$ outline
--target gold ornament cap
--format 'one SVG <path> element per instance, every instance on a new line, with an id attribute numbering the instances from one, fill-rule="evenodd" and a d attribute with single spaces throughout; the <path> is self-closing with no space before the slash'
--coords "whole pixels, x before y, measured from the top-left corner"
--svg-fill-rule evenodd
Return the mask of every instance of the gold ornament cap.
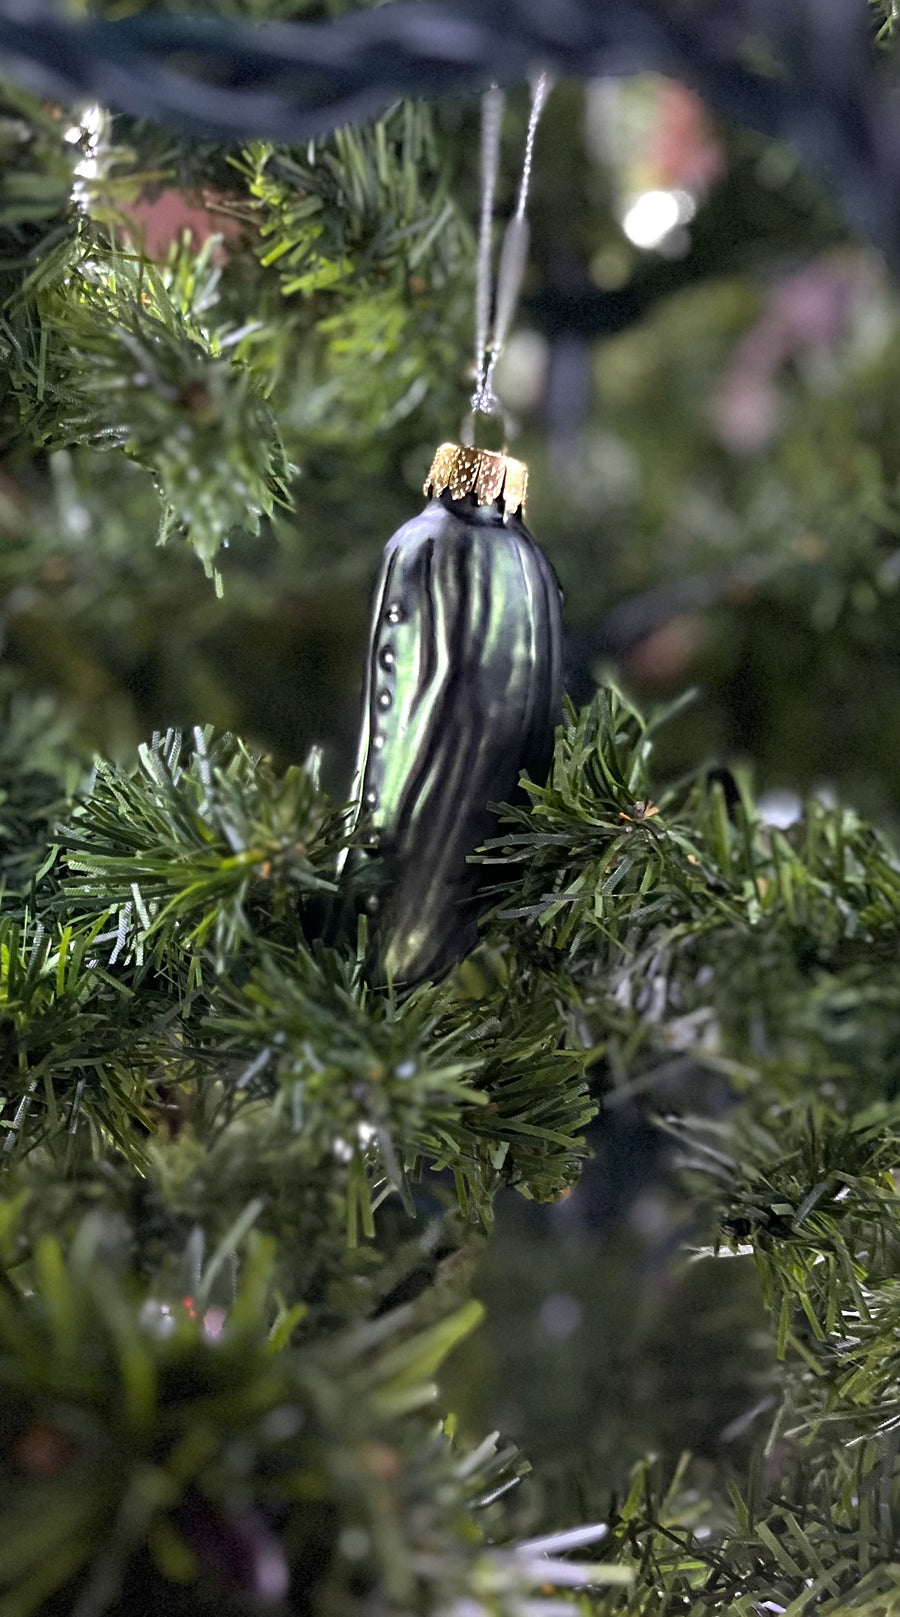
<path id="1" fill-rule="evenodd" d="M 446 442 L 437 449 L 423 491 L 436 497 L 448 489 L 453 499 L 461 499 L 474 491 L 478 505 L 489 506 L 502 496 L 507 515 L 520 511 L 524 518 L 528 478 L 527 465 L 507 455 Z"/>

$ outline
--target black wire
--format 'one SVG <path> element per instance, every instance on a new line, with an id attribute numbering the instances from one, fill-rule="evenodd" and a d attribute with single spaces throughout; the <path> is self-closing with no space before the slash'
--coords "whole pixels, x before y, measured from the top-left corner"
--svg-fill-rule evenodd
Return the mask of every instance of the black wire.
<path id="1" fill-rule="evenodd" d="M 680 0 L 446 0 L 440 3 L 399 3 L 345 14 L 327 23 L 254 23 L 150 14 L 114 21 L 69 16 L 51 0 L 0 0 L 0 69 L 43 94 L 66 100 L 90 98 L 112 109 L 173 126 L 186 133 L 229 142 L 262 137 L 282 142 L 301 141 L 343 124 L 377 116 L 398 98 L 475 93 L 491 81 L 519 81 L 538 64 L 559 74 L 622 75 L 651 69 L 678 77 L 694 87 L 719 115 L 790 143 L 837 194 L 849 223 L 900 263 L 900 110 L 876 70 L 867 0 L 739 0 L 686 7 Z"/>

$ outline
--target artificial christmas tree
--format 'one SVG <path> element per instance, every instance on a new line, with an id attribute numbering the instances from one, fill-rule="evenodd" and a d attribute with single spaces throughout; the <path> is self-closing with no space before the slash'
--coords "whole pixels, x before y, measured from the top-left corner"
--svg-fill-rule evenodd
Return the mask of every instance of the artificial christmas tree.
<path id="1" fill-rule="evenodd" d="M 167 5 L 16 8 L 0 0 L 0 321 L 2 734 L 0 738 L 0 1476 L 0 1613 L 463 1613 L 889 1613 L 899 1606 L 896 1301 L 898 1202 L 897 494 L 896 110 L 892 7 L 745 7 L 717 20 L 678 6 L 433 6 Z M 523 80 L 535 64 L 598 75 L 667 70 L 691 86 L 560 82 L 546 107 L 535 157 L 524 327 L 497 371 L 532 471 L 530 516 L 567 591 L 569 701 L 550 766 L 483 825 L 471 869 L 483 906 L 476 948 L 435 982 L 371 971 L 373 911 L 335 928 L 345 868 L 368 857 L 347 803 L 369 589 L 384 538 L 415 512 L 433 449 L 468 406 L 478 96 L 494 72 Z M 496 189 L 499 213 L 514 214 L 528 106 L 514 90 Z"/>

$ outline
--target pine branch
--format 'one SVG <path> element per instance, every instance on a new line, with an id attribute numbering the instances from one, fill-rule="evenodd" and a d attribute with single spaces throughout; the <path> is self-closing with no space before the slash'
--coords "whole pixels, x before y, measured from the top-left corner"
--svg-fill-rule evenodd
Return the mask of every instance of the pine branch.
<path id="1" fill-rule="evenodd" d="M 536 1580 L 517 1558 L 485 1552 L 477 1526 L 477 1497 L 515 1474 L 515 1454 L 500 1455 L 491 1440 L 468 1465 L 433 1423 L 433 1375 L 442 1358 L 478 1320 L 476 1304 L 422 1327 L 410 1309 L 322 1348 L 293 1349 L 289 1344 L 296 1316 L 278 1309 L 271 1295 L 271 1244 L 251 1239 L 228 1310 L 211 1305 L 205 1275 L 185 1301 L 146 1298 L 129 1274 L 97 1269 L 99 1224 L 88 1222 L 68 1258 L 50 1236 L 37 1243 L 31 1272 L 37 1292 L 0 1298 L 0 1447 L 6 1484 L 0 1509 L 0 1592 L 21 1616 L 79 1603 L 99 1613 L 128 1609 L 137 1594 L 178 1613 L 193 1613 L 212 1599 L 233 1613 L 254 1611 L 259 1602 L 335 1601 L 345 1610 L 368 1610 L 374 1593 L 401 1611 L 426 1587 L 428 1606 L 456 1599 L 475 1578 L 494 1585 L 499 1610 L 516 1610 Z"/>
<path id="2" fill-rule="evenodd" d="M 205 334 L 199 321 L 209 264 L 201 259 L 193 309 L 179 296 L 177 282 L 149 265 L 105 247 L 88 231 L 63 278 L 42 286 L 33 297 L 38 321 L 22 301 L 0 322 L 0 350 L 20 414 L 11 430 L 50 447 L 73 443 L 121 449 L 152 472 L 164 503 L 162 537 L 183 528 L 209 571 L 216 553 L 233 528 L 248 527 L 253 533 L 278 503 L 286 504 L 289 468 L 275 421 L 248 370 L 223 355 L 220 344 Z"/>
<path id="3" fill-rule="evenodd" d="M 336 131 L 331 138 L 293 149 L 257 144 L 233 162 L 246 184 L 259 221 L 262 266 L 274 269 L 294 328 L 306 386 L 294 389 L 290 412 L 293 424 L 305 436 L 384 435 L 426 404 L 434 417 L 461 409 L 460 338 L 470 316 L 472 235 L 449 193 L 446 166 L 439 152 L 430 108 L 406 102 L 373 125 Z M 256 338 L 253 364 L 265 361 L 276 375 L 285 363 L 284 315 L 274 329 L 271 355 Z M 363 368 L 372 384 L 361 392 L 356 384 Z"/>
<path id="4" fill-rule="evenodd" d="M 778 1475 L 767 1487 L 761 1465 L 744 1493 L 734 1484 L 720 1506 L 705 1504 L 697 1491 L 710 1479 L 684 1462 L 669 1479 L 651 1465 L 637 1468 L 630 1491 L 617 1510 L 602 1551 L 615 1566 L 625 1566 L 633 1572 L 633 1587 L 600 1595 L 596 1608 L 605 1616 L 646 1617 L 683 1605 L 700 1614 L 755 1617 L 759 1611 L 822 1612 L 834 1617 L 852 1610 L 872 1616 L 893 1606 L 898 1585 L 892 1550 L 900 1505 L 893 1458 L 870 1447 L 844 1451 L 835 1444 L 812 1454 L 799 1473 L 783 1462 L 769 1462 Z"/>
<path id="5" fill-rule="evenodd" d="M 355 1235 L 357 1217 L 366 1233 L 373 1233 L 371 1197 L 381 1184 L 398 1191 L 411 1208 L 409 1177 L 423 1163 L 454 1172 L 461 1207 L 488 1222 L 493 1197 L 505 1182 L 538 1199 L 555 1199 L 573 1182 L 585 1150 L 583 1130 L 595 1111 L 584 1086 L 581 1053 L 566 1049 L 553 1000 L 530 1004 L 509 992 L 488 1005 L 458 998 L 452 986 L 427 987 L 399 997 L 370 990 L 361 977 L 361 960 L 345 961 L 336 952 L 317 950 L 312 955 L 299 950 L 290 964 L 268 952 L 240 990 L 225 988 L 215 1003 L 208 1029 L 216 1041 L 210 1052 L 241 1052 L 240 1084 L 273 1075 L 313 1161 L 330 1151 L 336 1135 L 351 1156 L 348 1215 Z"/>
<path id="6" fill-rule="evenodd" d="M 448 192 L 446 162 L 438 149 L 429 108 L 407 105 L 363 132 L 342 131 L 301 151 L 254 147 L 216 177 L 219 188 L 239 174 L 248 194 L 229 201 L 248 231 L 261 226 L 260 264 L 234 251 L 223 260 L 221 239 L 212 236 L 195 252 L 186 241 L 173 245 L 164 264 L 149 263 L 127 246 L 138 228 L 130 209 L 164 173 L 169 154 L 137 127 L 135 150 L 111 142 L 107 130 L 91 147 L 91 175 L 79 177 L 74 159 L 84 157 L 63 110 L 51 118 L 34 98 L 17 97 L 22 109 L 8 124 L 18 145 L 8 178 L 8 273 L 0 311 L 0 439 L 8 449 L 71 446 L 121 450 L 151 474 L 162 501 L 160 537 L 183 533 L 211 572 L 215 556 L 237 530 L 256 534 L 263 520 L 290 506 L 294 456 L 306 455 L 313 440 L 342 445 L 362 432 L 382 439 L 418 412 L 442 419 L 462 405 L 459 333 L 469 320 L 471 236 Z M 48 222 L 43 194 L 62 203 Z M 0 194 L 0 276 L 3 268 L 3 200 Z M 16 187 L 30 198 L 20 219 Z M 358 389 L 363 367 L 372 385 Z"/>
<path id="7" fill-rule="evenodd" d="M 78 153 L 62 138 L 66 122 L 62 110 L 46 106 L 36 98 L 7 85 L 0 95 L 0 286 L 5 294 L 9 286 L 72 238 L 75 226 L 75 212 L 72 199 Z"/>
<path id="8" fill-rule="evenodd" d="M 409 1202 L 409 1177 L 421 1161 L 455 1172 L 462 1203 L 486 1220 L 499 1185 L 511 1182 L 538 1199 L 557 1197 L 572 1181 L 584 1150 L 583 1129 L 593 1112 L 584 1087 L 580 1052 L 566 1047 L 555 1000 L 502 988 L 490 1003 L 462 998 L 450 986 L 407 995 L 373 992 L 363 981 L 360 958 L 308 945 L 301 928 L 301 904 L 333 893 L 334 857 L 344 837 L 308 774 L 293 768 L 279 781 L 231 739 L 198 732 L 182 763 L 180 738 L 172 734 L 141 750 L 141 768 L 132 775 L 100 765 L 93 791 L 62 832 L 58 890 L 47 897 L 51 912 L 80 927 L 93 926 L 98 954 L 113 977 L 143 995 L 150 969 L 184 1030 L 184 1048 L 157 1040 L 158 1073 L 181 1085 L 184 1060 L 193 1061 L 237 1096 L 270 1095 L 291 1120 L 311 1168 L 331 1155 L 337 1137 L 352 1164 L 345 1188 L 351 1226 L 372 1230 L 371 1196 L 383 1179 Z"/>
<path id="9" fill-rule="evenodd" d="M 56 823 L 85 773 L 85 762 L 75 744 L 73 728 L 50 696 L 27 697 L 11 685 L 0 695 L 0 877 L 5 887 L 7 912 L 12 910 L 11 898 L 14 893 L 26 898 L 32 882 L 54 857 L 53 836 Z"/>
<path id="10" fill-rule="evenodd" d="M 48 1265 L 47 1220 L 71 1227 L 92 1176 L 78 1151 L 71 1188 L 46 1189 L 73 1076 L 84 1070 L 90 1017 L 136 1061 L 149 1054 L 143 1086 L 121 1089 L 122 1056 L 106 1055 L 120 1085 L 113 1108 L 84 1085 L 79 1103 L 95 1134 L 141 1162 L 146 1178 L 137 1200 L 124 1162 L 114 1163 L 95 1204 L 141 1271 L 113 1308 L 123 1365 L 153 1360 L 160 1388 L 184 1352 L 202 1381 L 220 1363 L 258 1410 L 258 1362 L 239 1336 L 251 1312 L 288 1338 L 304 1305 L 320 1323 L 322 1287 L 374 1312 L 379 1285 L 352 1283 L 358 1258 L 338 1255 L 344 1234 L 378 1236 L 384 1190 L 399 1189 L 410 1210 L 421 1165 L 452 1168 L 462 1209 L 487 1222 L 493 1195 L 506 1182 L 533 1196 L 557 1196 L 576 1176 L 590 1104 L 581 1074 L 587 1060 L 598 1082 L 649 1093 L 672 1112 L 663 1076 L 673 1059 L 729 1081 L 735 1100 L 724 1113 L 668 1118 L 683 1153 L 682 1177 L 710 1230 L 710 1251 L 753 1251 L 782 1359 L 772 1412 L 748 1478 L 728 1494 L 694 1468 L 665 1485 L 645 1468 L 609 1514 L 609 1532 L 588 1574 L 598 1611 L 638 1615 L 688 1600 L 699 1614 L 757 1613 L 763 1600 L 838 1613 L 889 1591 L 895 1464 L 884 1448 L 900 1419 L 895 1393 L 900 1200 L 893 1181 L 900 1125 L 888 1091 L 897 1081 L 895 960 L 900 862 L 885 838 L 847 811 L 812 803 L 802 824 L 784 833 L 759 822 L 746 782 L 728 798 L 708 774 L 652 797 L 655 727 L 613 692 L 568 718 L 547 787 L 528 786 L 532 807 L 508 810 L 503 833 L 485 855 L 502 883 L 487 950 L 451 982 L 402 996 L 365 987 L 355 957 L 309 945 L 288 918 L 299 897 L 328 889 L 329 814 L 307 774 L 279 781 L 230 741 L 203 737 L 182 771 L 170 737 L 145 750 L 138 774 L 104 770 L 74 818 L 66 858 L 35 890 L 44 914 L 79 917 L 70 944 L 39 945 L 30 964 L 12 934 L 10 1003 L 28 1037 L 17 1069 L 31 1084 L 40 1125 L 15 1124 L 4 1287 L 11 1319 L 38 1317 L 51 1297 L 102 1361 L 103 1410 L 130 1408 L 137 1385 L 110 1402 L 106 1315 L 94 1319 L 93 1262 L 67 1294 Z M 78 1517 L 78 1564 L 150 1579 L 205 1579 L 202 1523 L 213 1510 L 217 1543 L 266 1534 L 235 1523 L 227 1461 L 212 1450 L 132 1535 L 101 1558 L 100 1529 Z M 360 1383 L 355 1406 L 390 1424 L 419 1406 L 422 1378 L 453 1334 L 432 1317 L 416 1348 L 390 1348 Z M 20 1367 L 35 1364 L 59 1403 L 35 1323 L 8 1338 L 19 1392 L 12 1455 L 26 1434 L 54 1425 Z M 9 1566 L 17 1598 L 76 1577 L 74 1536 Z M 253 1225 L 274 1240 L 266 1285 L 230 1309 L 228 1253 L 244 1249 Z M 135 879 L 147 914 L 127 923 L 118 959 L 94 965 L 98 905 L 118 889 L 120 915 Z M 271 861 L 274 904 L 231 868 L 233 828 Z M 178 1311 L 182 1295 L 238 1333 L 218 1360 Z M 286 1349 L 285 1364 L 313 1365 L 348 1393 L 346 1350 Z M 173 1437 L 203 1413 L 183 1404 L 175 1421 L 163 1402 L 146 1419 Z M 480 1570 L 502 1607 L 522 1558 Z M 129 1099 L 147 1136 L 138 1153 L 120 1119 Z M 39 1529 L 52 1546 L 68 1518 L 48 1503 Z M 90 1392 L 99 1453 L 113 1429 Z M 200 929 L 196 967 L 173 922 Z M 247 1437 L 254 1455 L 269 1453 L 256 1428 Z M 9 1542 L 32 1543 L 20 1516 Z M 249 1493 L 263 1517 L 272 1492 Z M 140 934 L 156 974 L 138 961 Z M 69 1460 L 51 1480 L 56 1501 Z M 130 1425 L 128 1454 L 144 1453 Z M 457 1589 L 477 1574 L 466 1560 Z M 410 1449 L 425 1463 L 420 1430 Z"/>
<path id="11" fill-rule="evenodd" d="M 260 925 L 274 938 L 283 924 L 292 938 L 298 938 L 300 899 L 335 891 L 328 869 L 342 840 L 311 773 L 293 766 L 278 780 L 267 763 L 251 755 L 232 737 L 197 728 L 187 749 L 174 731 L 141 748 L 139 769 L 131 773 L 99 763 L 94 789 L 60 834 L 65 857 L 60 905 L 68 916 L 107 911 L 113 924 L 109 965 L 128 962 L 141 969 L 147 960 L 183 973 L 188 991 L 203 981 L 204 963 L 217 975 Z"/>
<path id="12" fill-rule="evenodd" d="M 114 1144 L 133 1165 L 144 1160 L 140 1128 L 145 1122 L 145 1093 L 157 1056 L 141 1041 L 159 1010 L 152 1000 L 138 1005 L 130 992 L 101 969 L 92 954 L 102 921 L 76 932 L 69 926 L 47 932 L 42 923 L 21 925 L 10 918 L 0 918 L 0 1034 L 3 1043 L 0 1064 L 0 1128 L 3 1132 L 2 1157 L 6 1165 L 43 1140 L 52 1146 L 63 1164 L 84 1137 Z"/>
<path id="13" fill-rule="evenodd" d="M 734 1490 L 730 1505 L 712 1477 L 700 1483 L 706 1514 L 696 1518 L 696 1488 L 667 1501 L 643 1471 L 615 1526 L 608 1552 L 635 1572 L 634 1592 L 604 1596 L 601 1610 L 641 1613 L 687 1600 L 697 1612 L 757 1612 L 762 1596 L 792 1610 L 864 1608 L 892 1585 L 884 1526 L 869 1527 L 896 1487 L 892 1433 L 899 1418 L 893 1338 L 900 1211 L 893 1170 L 897 1155 L 896 942 L 900 917 L 899 860 L 892 845 L 849 811 L 811 802 L 802 823 L 784 832 L 759 822 L 745 781 L 727 804 L 720 782 L 701 778 L 652 800 L 652 728 L 614 694 L 569 720 L 547 788 L 528 787 L 532 808 L 508 812 L 509 834 L 486 855 L 519 876 L 493 922 L 495 939 L 510 927 L 519 962 L 552 975 L 581 1020 L 604 1082 L 620 1095 L 647 1092 L 679 1144 L 683 1184 L 711 1234 L 706 1253 L 746 1252 L 754 1257 L 783 1369 L 747 1497 Z M 705 1116 L 679 1109 L 678 1069 L 730 1082 L 732 1103 Z"/>

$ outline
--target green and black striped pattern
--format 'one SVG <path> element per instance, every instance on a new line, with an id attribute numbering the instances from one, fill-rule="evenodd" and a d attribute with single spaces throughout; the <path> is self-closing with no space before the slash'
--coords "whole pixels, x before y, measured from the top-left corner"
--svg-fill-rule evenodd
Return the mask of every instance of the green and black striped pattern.
<path id="1" fill-rule="evenodd" d="M 501 504 L 479 508 L 473 495 L 456 502 L 446 492 L 395 534 L 386 547 L 375 595 L 356 786 L 360 824 L 368 838 L 367 851 L 356 850 L 348 872 L 359 902 L 373 917 L 380 967 L 397 981 L 413 982 L 443 974 L 475 942 L 478 872 L 467 858 L 494 829 L 491 805 L 514 797 L 521 770 L 542 781 L 549 766 L 562 695 L 560 591 L 551 567 L 518 516 L 504 516 Z"/>

